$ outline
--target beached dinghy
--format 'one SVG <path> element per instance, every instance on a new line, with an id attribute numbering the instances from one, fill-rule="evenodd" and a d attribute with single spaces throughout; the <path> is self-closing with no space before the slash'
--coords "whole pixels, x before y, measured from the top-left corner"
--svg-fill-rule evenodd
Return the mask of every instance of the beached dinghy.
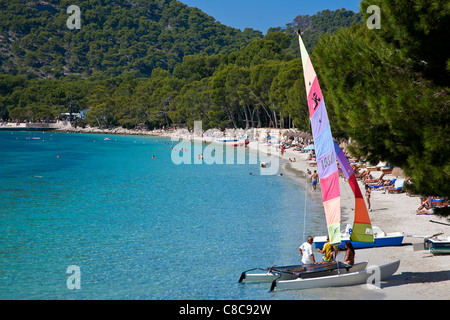
<path id="1" fill-rule="evenodd" d="M 354 194 L 355 200 L 354 222 L 352 227 L 348 224 L 345 231 L 341 233 L 339 237 L 340 241 L 338 245 L 338 249 L 344 249 L 347 241 L 351 242 L 354 249 L 390 246 L 398 246 L 402 244 L 404 236 L 402 232 L 385 233 L 381 228 L 371 225 L 369 214 L 360 189 L 355 176 L 354 172 L 341 148 L 334 141 L 334 150 L 342 171 L 350 186 Z M 327 242 L 327 236 L 318 236 L 314 238 L 314 243 L 317 248 L 322 249 L 324 244 Z"/>
<path id="2" fill-rule="evenodd" d="M 272 282 L 271 291 L 278 290 L 294 290 L 316 288 L 327 287 L 348 286 L 364 284 L 368 281 L 371 276 L 377 277 L 377 267 L 368 267 L 370 268 L 360 271 L 342 274 L 311 278 L 299 278 L 292 280 L 275 280 Z M 396 261 L 379 267 L 379 280 L 385 280 L 394 274 L 399 267 L 400 261 Z"/>
<path id="3" fill-rule="evenodd" d="M 303 265 L 281 266 L 276 266 L 265 269 L 257 268 L 248 270 L 243 272 L 239 280 L 239 283 L 244 282 L 271 282 L 274 280 L 290 280 L 298 278 L 308 278 L 333 275 L 341 273 L 342 274 L 344 273 L 360 271 L 365 269 L 368 263 L 366 260 L 365 262 L 357 263 L 351 266 L 341 262 L 334 262 L 319 264 Z M 256 270 L 261 270 L 265 273 L 249 273 Z"/>
<path id="4" fill-rule="evenodd" d="M 436 255 L 441 254 L 450 254 L 450 237 L 438 236 L 433 236 L 435 237 L 425 238 L 424 241 L 424 248 L 429 250 L 432 254 Z"/>
<path id="5" fill-rule="evenodd" d="M 340 249 L 345 249 L 345 243 L 349 240 L 352 244 L 354 249 L 390 246 L 398 246 L 402 244 L 404 238 L 404 234 L 400 232 L 386 233 L 380 228 L 375 226 L 372 226 L 373 233 L 374 237 L 374 242 L 364 242 L 352 241 L 350 240 L 352 231 L 351 226 L 347 224 L 346 230 L 341 233 L 341 244 L 337 247 Z M 327 240 L 326 241 L 327 236 L 315 236 L 314 239 L 314 243 L 316 247 L 322 249 Z"/>

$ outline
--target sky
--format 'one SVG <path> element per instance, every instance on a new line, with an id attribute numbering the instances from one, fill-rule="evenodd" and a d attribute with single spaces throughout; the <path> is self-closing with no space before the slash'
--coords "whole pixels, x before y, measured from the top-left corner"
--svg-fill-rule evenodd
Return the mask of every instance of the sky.
<path id="1" fill-rule="evenodd" d="M 261 31 L 265 34 L 270 27 L 285 27 L 287 23 L 292 22 L 295 17 L 299 15 L 312 15 L 318 12 L 326 9 L 333 10 L 344 8 L 355 12 L 359 12 L 359 6 L 360 0 L 178 0 L 189 6 L 198 8 L 207 14 L 213 17 L 222 24 L 243 30 L 248 27 Z"/>

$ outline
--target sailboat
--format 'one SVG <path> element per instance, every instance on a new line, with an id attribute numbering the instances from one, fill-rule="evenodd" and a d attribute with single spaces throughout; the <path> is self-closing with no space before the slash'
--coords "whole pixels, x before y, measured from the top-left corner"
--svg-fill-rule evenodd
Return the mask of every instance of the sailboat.
<path id="1" fill-rule="evenodd" d="M 323 95 L 321 91 L 317 77 L 299 32 L 299 41 L 310 119 L 315 145 L 318 170 L 330 242 L 343 248 L 346 241 L 351 241 L 355 249 L 358 248 L 391 245 L 401 245 L 404 234 L 398 232 L 387 234 L 377 227 L 372 227 L 368 212 L 354 173 L 345 155 L 338 145 L 334 142 L 332 137 Z M 340 221 L 341 213 L 340 202 L 339 177 L 336 159 L 338 160 L 343 172 L 349 183 L 355 196 L 355 215 L 353 228 L 347 227 L 344 233 L 340 233 Z M 314 238 L 315 246 L 322 248 L 326 240 L 326 236 Z"/>
<path id="2" fill-rule="evenodd" d="M 355 195 L 355 217 L 352 231 L 349 240 L 361 243 L 365 243 L 373 246 L 374 240 L 374 234 L 367 209 L 353 171 L 342 151 L 333 140 L 324 100 L 314 69 L 299 32 L 299 41 L 311 127 L 313 133 L 319 178 L 328 232 L 329 240 L 332 245 L 342 245 L 342 238 L 340 229 L 341 217 L 341 202 L 339 182 L 338 161 L 346 176 Z M 365 268 L 366 264 L 354 264 L 355 269 L 363 266 L 364 270 L 350 270 L 352 266 L 341 269 L 339 262 L 335 262 L 327 271 L 319 268 L 314 272 L 313 266 L 307 265 L 297 268 L 287 267 L 269 268 L 266 277 L 268 279 L 275 277 L 274 272 L 278 272 L 278 277 L 272 281 L 271 291 L 283 289 L 301 289 L 322 287 L 356 285 L 366 283 L 371 277 L 373 269 Z M 396 261 L 385 265 L 377 267 L 379 280 L 383 280 L 391 276 L 397 271 L 400 261 Z M 248 277 L 248 271 L 242 273 L 239 283 Z M 312 273 L 317 273 L 315 277 L 307 277 Z M 254 277 L 258 279 L 260 274 Z M 333 274 L 327 273 L 332 270 Z"/>
<path id="3" fill-rule="evenodd" d="M 353 170 L 350 165 L 344 153 L 336 142 L 334 142 L 335 151 L 339 164 L 344 175 L 350 185 L 355 197 L 355 212 L 353 228 L 349 225 L 347 225 L 345 231 L 341 233 L 341 242 L 338 246 L 339 249 L 343 249 L 347 241 L 351 242 L 354 249 L 388 246 L 396 246 L 401 245 L 404 237 L 404 234 L 400 232 L 386 233 L 380 228 L 376 226 L 372 226 L 365 202 L 358 184 Z M 316 236 L 314 239 L 314 243 L 317 248 L 322 248 L 326 241 L 327 236 Z"/>
<path id="4" fill-rule="evenodd" d="M 241 276 L 238 282 L 240 283 L 244 282 L 272 282 L 278 280 L 293 280 L 298 278 L 305 279 L 321 277 L 360 271 L 365 270 L 369 261 L 363 261 L 365 262 L 356 263 L 352 265 L 349 265 L 342 262 L 330 262 L 319 264 L 302 265 L 280 266 L 275 266 L 265 269 L 259 268 L 255 268 L 242 272 Z M 262 273 L 257 271 L 263 271 Z"/>
<path id="5" fill-rule="evenodd" d="M 354 173 L 341 149 L 333 140 L 324 100 L 317 77 L 299 32 L 298 34 L 306 91 L 311 127 L 314 139 L 319 178 L 326 218 L 329 240 L 332 245 L 342 245 L 343 239 L 340 231 L 341 213 L 341 203 L 339 183 L 339 176 L 337 162 L 338 161 L 355 194 L 355 215 L 353 227 L 349 240 L 356 243 L 368 244 L 374 244 L 374 232 L 364 200 L 356 180 Z M 356 285 L 366 283 L 373 273 L 369 268 L 361 271 L 351 272 L 308 279 L 299 277 L 292 280 L 274 280 L 270 291 L 284 289 L 301 289 L 322 287 Z M 379 272 L 379 280 L 384 280 L 397 271 L 400 261 L 396 261 L 376 268 Z"/>

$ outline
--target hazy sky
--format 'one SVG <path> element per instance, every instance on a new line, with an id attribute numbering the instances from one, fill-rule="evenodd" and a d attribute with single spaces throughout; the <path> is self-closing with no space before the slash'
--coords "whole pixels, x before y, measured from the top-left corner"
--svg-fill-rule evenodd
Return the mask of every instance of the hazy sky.
<path id="1" fill-rule="evenodd" d="M 286 24 L 292 22 L 297 15 L 311 15 L 326 9 L 334 10 L 343 8 L 357 12 L 359 11 L 359 0 L 275 0 L 178 0 L 183 3 L 192 7 L 197 7 L 223 24 L 243 30 L 247 27 L 262 31 L 264 34 L 271 27 L 285 27 Z"/>

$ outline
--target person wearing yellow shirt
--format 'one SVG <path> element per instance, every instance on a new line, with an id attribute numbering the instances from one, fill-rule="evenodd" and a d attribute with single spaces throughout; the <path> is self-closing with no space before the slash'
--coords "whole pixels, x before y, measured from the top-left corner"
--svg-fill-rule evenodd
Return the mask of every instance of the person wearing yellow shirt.
<path id="1" fill-rule="evenodd" d="M 323 262 L 331 262 L 334 260 L 332 254 L 335 249 L 333 245 L 329 242 L 329 238 L 327 235 L 327 241 L 324 245 L 322 249 L 318 249 L 319 252 L 323 254 Z"/>

